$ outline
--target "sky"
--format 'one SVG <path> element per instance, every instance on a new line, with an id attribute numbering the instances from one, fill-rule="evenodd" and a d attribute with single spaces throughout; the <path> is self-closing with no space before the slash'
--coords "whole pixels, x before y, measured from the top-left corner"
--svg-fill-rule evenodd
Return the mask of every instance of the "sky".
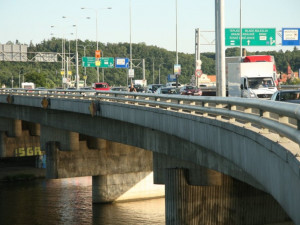
<path id="1" fill-rule="evenodd" d="M 35 44 L 53 37 L 74 40 L 76 36 L 76 28 L 72 26 L 77 25 L 77 38 L 83 40 L 98 41 L 102 43 L 129 43 L 131 38 L 131 43 L 141 43 L 166 49 L 170 51 L 176 51 L 176 14 L 177 16 L 177 46 L 178 52 L 195 53 L 195 29 L 200 28 L 201 37 L 200 52 L 215 52 L 215 46 L 211 44 L 214 40 L 215 18 L 215 0 L 177 0 L 177 15 L 176 11 L 176 0 L 131 0 L 131 8 L 129 0 L 9 0 L 0 0 L 0 44 L 5 44 L 9 41 L 15 42 L 17 40 L 22 44 L 27 44 L 31 41 Z M 300 0 L 242 0 L 242 28 L 275 28 L 279 33 L 282 28 L 300 28 L 299 12 L 300 8 Z M 240 28 L 240 0 L 224 0 L 225 28 Z M 281 36 L 276 35 L 277 47 L 248 47 L 246 51 L 277 50 L 281 49 L 284 51 L 293 49 L 293 47 L 281 46 Z M 98 19 L 98 26 L 96 26 L 96 14 Z M 82 7 L 88 8 L 83 10 Z"/>

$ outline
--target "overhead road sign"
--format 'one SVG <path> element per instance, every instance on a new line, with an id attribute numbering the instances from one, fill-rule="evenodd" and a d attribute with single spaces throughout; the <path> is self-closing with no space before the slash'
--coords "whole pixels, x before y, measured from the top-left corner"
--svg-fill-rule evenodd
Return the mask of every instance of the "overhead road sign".
<path id="1" fill-rule="evenodd" d="M 299 46 L 300 44 L 300 28 L 282 28 L 282 46 Z"/>
<path id="2" fill-rule="evenodd" d="M 101 63 L 100 64 L 100 68 L 114 68 L 114 58 L 112 57 L 101 57 L 100 59 Z"/>
<path id="3" fill-rule="evenodd" d="M 95 64 L 96 58 L 94 57 L 82 57 L 82 66 L 85 67 L 96 67 L 96 62 Z"/>
<path id="4" fill-rule="evenodd" d="M 115 58 L 115 68 L 129 68 L 129 58 Z"/>
<path id="5" fill-rule="evenodd" d="M 114 68 L 114 58 L 112 57 L 103 57 L 99 58 L 91 57 L 82 57 L 82 66 L 85 67 L 92 67 L 109 68 Z"/>
<path id="6" fill-rule="evenodd" d="M 276 46 L 276 29 L 274 28 L 243 28 L 242 31 L 242 45 L 245 46 Z M 228 46 L 240 46 L 240 29 L 238 28 L 226 28 L 225 31 L 225 45 Z"/>

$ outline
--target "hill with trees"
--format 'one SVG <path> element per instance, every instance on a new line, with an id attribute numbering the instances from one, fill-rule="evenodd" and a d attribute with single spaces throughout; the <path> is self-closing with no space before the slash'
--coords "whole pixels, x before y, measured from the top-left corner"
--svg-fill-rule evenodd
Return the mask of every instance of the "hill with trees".
<path id="1" fill-rule="evenodd" d="M 37 87 L 40 86 L 51 88 L 62 86 L 61 66 L 61 58 L 59 57 L 59 62 L 54 63 L 38 62 L 10 62 L 0 61 L 0 84 L 4 84 L 8 87 L 19 87 L 19 82 L 25 81 L 35 83 Z M 161 83 L 166 83 L 167 75 L 172 74 L 176 58 L 176 52 L 153 46 L 148 46 L 144 43 L 136 43 L 132 45 L 132 55 L 135 72 L 135 79 L 142 79 L 142 65 L 141 60 L 145 58 L 145 74 L 148 84 L 159 82 L 159 70 Z M 298 71 L 300 67 L 300 52 L 296 47 L 294 50 L 285 52 L 281 51 L 247 52 L 247 55 L 273 55 L 276 61 L 277 71 L 286 73 L 288 63 L 293 71 Z M 53 38 L 50 40 L 45 40 L 35 45 L 30 43 L 28 47 L 28 55 L 40 52 L 50 52 L 61 53 L 64 44 L 66 49 L 66 53 L 70 52 L 72 57 L 74 56 L 76 45 L 74 40 L 64 42 L 62 39 Z M 127 69 L 108 68 L 104 69 L 100 68 L 100 81 L 104 80 L 112 86 L 127 86 Z M 178 53 L 179 64 L 181 65 L 181 74 L 179 78 L 179 83 L 189 83 L 192 75 L 194 74 L 195 62 L 195 58 L 194 54 Z M 101 49 L 104 57 L 124 57 L 129 58 L 130 47 L 130 43 L 106 43 L 108 44 L 99 43 L 99 49 Z M 96 42 L 86 40 L 84 41 L 78 40 L 78 51 L 80 62 L 83 56 L 95 57 Z M 202 67 L 203 73 L 211 75 L 215 74 L 215 53 L 201 53 Z M 97 73 L 95 68 L 86 68 L 87 80 L 87 85 L 97 81 Z M 226 56 L 239 56 L 239 48 L 226 48 Z M 73 57 L 71 68 L 74 80 L 75 68 L 75 61 Z M 81 78 L 84 73 L 84 69 L 80 64 L 79 71 Z M 16 44 L 21 44 L 16 40 Z M 10 42 L 8 44 L 15 44 Z"/>

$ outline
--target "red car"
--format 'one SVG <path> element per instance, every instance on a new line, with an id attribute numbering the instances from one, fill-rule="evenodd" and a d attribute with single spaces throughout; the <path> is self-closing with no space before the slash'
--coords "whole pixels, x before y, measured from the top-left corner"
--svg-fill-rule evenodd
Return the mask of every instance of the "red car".
<path id="1" fill-rule="evenodd" d="M 110 85 L 109 87 L 108 83 L 104 82 L 100 82 L 98 83 L 94 83 L 93 85 L 93 89 L 100 91 L 109 91 L 110 89 Z"/>
<path id="2" fill-rule="evenodd" d="M 200 90 L 201 89 L 195 86 L 187 85 L 185 87 L 184 85 L 181 89 L 180 87 L 180 91 L 181 95 L 189 95 L 200 96 L 202 95 L 202 91 Z"/>

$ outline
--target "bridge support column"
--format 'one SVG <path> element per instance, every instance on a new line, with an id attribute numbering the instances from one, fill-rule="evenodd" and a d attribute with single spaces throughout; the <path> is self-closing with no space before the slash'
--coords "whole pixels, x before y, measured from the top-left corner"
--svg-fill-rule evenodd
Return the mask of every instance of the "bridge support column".
<path id="1" fill-rule="evenodd" d="M 59 165 L 57 150 L 58 152 L 58 143 L 54 141 L 50 141 L 52 142 L 47 142 L 46 145 L 45 150 L 46 148 L 46 177 L 49 178 L 58 178 L 58 163 Z"/>
<path id="2" fill-rule="evenodd" d="M 6 132 L 0 131 L 0 157 L 5 157 L 7 156 L 6 152 L 5 137 L 6 136 L 5 133 Z"/>
<path id="3" fill-rule="evenodd" d="M 118 174 L 95 176 L 93 176 L 92 185 L 92 195 L 93 203 L 104 203 L 125 201 L 155 198 L 164 196 L 164 192 L 161 185 L 153 185 L 153 172 L 139 172 Z"/>
<path id="4" fill-rule="evenodd" d="M 78 133 L 54 128 L 51 127 L 41 126 L 41 137 L 40 135 L 41 141 L 41 147 L 42 149 L 46 149 L 46 143 L 48 140 L 52 141 L 59 142 L 59 149 L 62 151 L 78 151 L 79 149 L 79 135 Z"/>
<path id="5" fill-rule="evenodd" d="M 226 176 L 223 177 L 222 185 L 214 186 L 193 186 L 188 184 L 188 170 L 184 169 L 166 169 L 165 191 L 166 211 L 166 225 L 181 225 L 185 224 L 194 225 L 202 224 L 211 225 L 217 225 L 240 224 L 247 225 L 275 223 L 289 221 L 290 219 L 277 202 L 269 195 L 246 184 Z"/>
<path id="6" fill-rule="evenodd" d="M 89 137 L 85 137 L 87 138 L 87 142 L 88 148 L 93 149 L 99 149 L 97 150 L 105 149 L 107 146 L 107 141 L 103 139 L 93 137 L 87 136 Z"/>
<path id="7" fill-rule="evenodd" d="M 0 118 L 0 131 L 3 131 L 7 132 L 7 136 L 12 137 L 18 137 L 22 136 L 22 122 L 21 120 L 17 120 L 5 118 Z"/>
<path id="8" fill-rule="evenodd" d="M 35 136 L 40 136 L 40 124 L 34 123 L 27 123 L 27 126 L 30 133 L 30 135 Z"/>

